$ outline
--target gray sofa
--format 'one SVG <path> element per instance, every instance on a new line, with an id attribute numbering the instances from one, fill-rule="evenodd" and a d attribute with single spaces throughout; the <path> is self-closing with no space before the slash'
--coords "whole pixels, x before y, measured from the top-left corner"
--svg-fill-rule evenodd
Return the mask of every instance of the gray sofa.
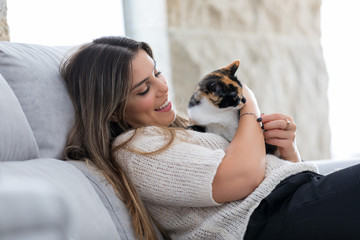
<path id="1" fill-rule="evenodd" d="M 83 162 L 62 161 L 61 157 L 67 134 L 71 126 L 74 117 L 72 105 L 63 81 L 59 74 L 59 65 L 63 57 L 71 48 L 67 47 L 54 47 L 15 43 L 1 42 L 0 47 L 0 175 L 0 239 L 99 239 L 134 239 L 131 221 L 126 207 L 116 196 L 111 187 L 100 173 Z"/>
<path id="2" fill-rule="evenodd" d="M 67 134 L 74 118 L 73 108 L 65 87 L 63 80 L 59 74 L 59 65 L 62 59 L 71 49 L 70 47 L 55 47 L 27 44 L 0 42 L 0 176 L 0 239 L 35 239 L 39 240 L 64 239 L 134 239 L 134 235 L 130 217 L 125 205 L 116 196 L 113 190 L 100 173 L 83 162 L 63 161 L 61 157 Z M 319 161 L 317 163 L 321 172 L 325 173 L 354 164 L 360 161 L 355 159 L 347 162 Z M 163 237 L 159 234 L 159 240 Z"/>

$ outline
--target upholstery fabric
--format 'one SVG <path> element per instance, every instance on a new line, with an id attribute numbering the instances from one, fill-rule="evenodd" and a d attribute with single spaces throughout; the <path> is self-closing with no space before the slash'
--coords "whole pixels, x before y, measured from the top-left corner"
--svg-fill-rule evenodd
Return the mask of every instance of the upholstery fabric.
<path id="1" fill-rule="evenodd" d="M 69 161 L 69 163 L 75 166 L 88 178 L 91 183 L 107 209 L 111 217 L 114 222 L 120 237 L 120 239 L 134 239 L 135 237 L 133 230 L 132 224 L 128 210 L 125 205 L 116 195 L 111 185 L 107 181 L 103 175 L 92 166 L 87 165 L 84 161 Z"/>
<path id="2" fill-rule="evenodd" d="M 21 185 L 28 189 L 34 187 L 27 184 L 30 179 L 37 182 L 36 186 L 41 187 L 46 183 L 52 191 L 58 193 L 61 197 L 65 199 L 67 207 L 71 215 L 70 230 L 70 239 L 82 239 L 86 240 L 97 239 L 120 239 L 115 226 L 108 212 L 93 187 L 85 176 L 76 168 L 67 162 L 49 158 L 45 159 L 40 159 L 18 162 L 2 162 L 0 165 L 0 190 L 4 187 L 10 187 L 16 185 Z M 50 206 L 49 209 L 41 209 L 38 211 L 53 211 L 57 211 L 56 206 L 51 207 L 51 203 L 48 203 L 44 206 Z M 27 191 L 23 191 L 23 198 L 27 198 Z M 10 209 L 12 205 L 10 199 L 7 205 Z M 30 217 L 36 219 L 36 213 Z M 45 220 L 39 216 L 39 221 Z M 44 214 L 46 215 L 54 215 L 55 213 Z M 60 217 L 62 219 L 67 216 Z M 20 212 L 18 215 L 22 216 Z M 26 210 L 31 212 L 32 210 Z"/>
<path id="3" fill-rule="evenodd" d="M 75 166 L 88 178 L 91 183 L 107 209 L 119 233 L 120 239 L 135 239 L 134 233 L 130 216 L 128 210 L 125 205 L 116 195 L 111 185 L 107 181 L 103 175 L 92 166 L 87 164 L 83 161 L 69 161 L 69 163 Z M 164 239 L 157 227 L 154 228 L 157 232 L 158 239 L 160 240 Z"/>
<path id="4" fill-rule="evenodd" d="M 66 138 L 74 117 L 73 107 L 66 88 L 65 83 L 59 73 L 59 66 L 64 56 L 72 47 L 54 47 L 38 45 L 17 43 L 0 42 L 0 72 L 13 90 L 19 101 L 32 129 L 40 151 L 40 157 L 47 157 L 62 158 L 62 151 L 65 144 Z"/>
<path id="5" fill-rule="evenodd" d="M 30 159 L 39 157 L 39 151 L 32 131 L 24 113 L 15 95 L 0 73 L 0 161 L 9 161 Z"/>
<path id="6" fill-rule="evenodd" d="M 19 181 L 13 176 L 8 176 L 6 173 L 0 185 L 0 239 L 5 240 L 28 240 L 32 239 L 43 240 L 59 240 L 70 239 L 71 219 L 71 214 L 68 203 L 60 193 L 55 191 L 50 184 L 31 178 L 23 178 Z M 26 184 L 23 183 L 25 179 Z"/>

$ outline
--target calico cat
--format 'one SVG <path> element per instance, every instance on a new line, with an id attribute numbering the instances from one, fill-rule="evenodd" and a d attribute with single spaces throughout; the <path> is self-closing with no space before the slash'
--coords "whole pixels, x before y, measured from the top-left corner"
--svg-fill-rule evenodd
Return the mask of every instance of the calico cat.
<path id="1" fill-rule="evenodd" d="M 217 134 L 223 137 L 229 141 L 231 141 L 236 131 L 240 115 L 240 110 L 246 104 L 246 99 L 243 94 L 242 84 L 235 75 L 235 73 L 239 66 L 239 61 L 234 61 L 234 62 L 225 67 L 216 70 L 208 74 L 200 80 L 188 104 L 188 114 L 190 118 L 190 129 L 202 132 L 209 132 Z M 267 153 L 274 153 L 278 149 L 274 146 L 266 144 L 266 149 Z"/>
<path id="2" fill-rule="evenodd" d="M 233 137 L 238 124 L 239 112 L 246 102 L 246 98 L 243 96 L 242 85 L 235 75 L 235 73 L 239 65 L 239 61 L 234 61 L 234 62 L 225 67 L 214 71 L 208 74 L 200 80 L 192 96 L 188 105 L 188 114 L 191 120 L 191 129 L 203 132 L 211 132 L 219 135 L 230 141 Z"/>

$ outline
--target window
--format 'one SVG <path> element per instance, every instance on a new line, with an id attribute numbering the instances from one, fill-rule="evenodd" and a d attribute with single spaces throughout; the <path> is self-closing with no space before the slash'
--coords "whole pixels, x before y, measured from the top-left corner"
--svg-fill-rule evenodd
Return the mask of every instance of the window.
<path id="1" fill-rule="evenodd" d="M 10 31 L 10 40 L 13 42 L 21 42 L 50 45 L 70 45 L 79 44 L 90 41 L 95 38 L 107 35 L 124 35 L 124 30 L 122 4 L 122 0 L 50 0 L 7 0 L 7 18 Z"/>
<path id="2" fill-rule="evenodd" d="M 329 76 L 329 93 L 330 115 L 330 122 L 332 138 L 332 150 L 333 158 L 337 158 L 360 157 L 360 63 L 359 59 L 360 55 L 360 31 L 358 25 L 360 21 L 360 16 L 358 13 L 360 9 L 360 2 L 351 0 L 327 0 L 322 2 L 322 10 L 321 14 L 322 20 L 321 24 L 322 30 L 322 42 L 325 60 Z"/>

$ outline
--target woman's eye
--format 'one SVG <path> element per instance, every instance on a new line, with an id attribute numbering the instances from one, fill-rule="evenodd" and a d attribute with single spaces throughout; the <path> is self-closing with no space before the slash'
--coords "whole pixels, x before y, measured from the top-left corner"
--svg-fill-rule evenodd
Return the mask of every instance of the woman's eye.
<path id="1" fill-rule="evenodd" d="M 137 94 L 137 95 L 142 96 L 148 93 L 150 89 L 150 83 L 147 83 L 146 86 L 146 90 Z"/>

